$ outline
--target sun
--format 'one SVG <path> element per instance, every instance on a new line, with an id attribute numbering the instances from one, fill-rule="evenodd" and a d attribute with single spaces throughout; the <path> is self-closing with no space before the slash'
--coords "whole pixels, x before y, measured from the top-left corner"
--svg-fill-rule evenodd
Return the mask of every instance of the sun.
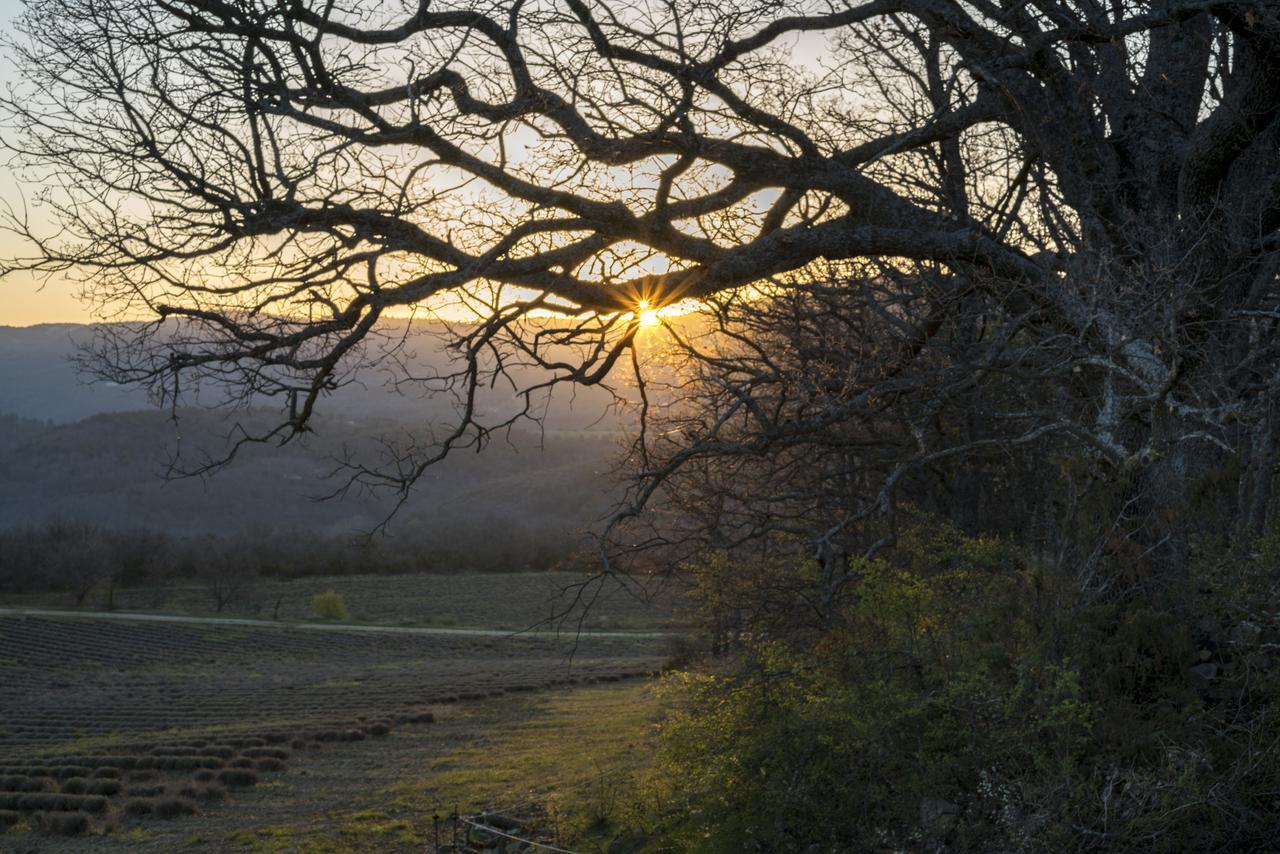
<path id="1" fill-rule="evenodd" d="M 661 322 L 657 309 L 650 308 L 650 302 L 647 300 L 640 300 L 637 304 L 637 322 L 641 328 L 658 326 Z"/>

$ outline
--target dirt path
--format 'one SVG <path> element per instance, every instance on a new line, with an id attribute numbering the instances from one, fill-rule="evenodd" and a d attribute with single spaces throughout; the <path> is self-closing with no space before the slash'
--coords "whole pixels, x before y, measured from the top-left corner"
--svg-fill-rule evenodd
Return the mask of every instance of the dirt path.
<path id="1" fill-rule="evenodd" d="M 555 638 L 573 635 L 585 638 L 661 638 L 669 636 L 668 632 L 642 631 L 612 631 L 590 630 L 557 632 L 541 630 L 513 631 L 498 629 L 416 627 L 369 625 L 342 623 L 319 623 L 276 621 L 244 618 L 226 618 L 123 612 L 0 607 L 0 616 L 24 616 L 194 624 L 221 626 L 244 626 L 334 632 L 354 632 L 440 636 L 501 637 L 517 636 L 540 638 Z"/>

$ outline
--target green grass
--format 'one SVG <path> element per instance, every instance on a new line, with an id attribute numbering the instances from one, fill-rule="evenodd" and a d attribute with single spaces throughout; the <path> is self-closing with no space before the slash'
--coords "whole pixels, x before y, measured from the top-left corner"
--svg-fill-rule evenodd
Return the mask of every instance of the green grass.
<path id="1" fill-rule="evenodd" d="M 444 754 L 418 779 L 404 782 L 388 792 L 391 805 L 398 810 L 428 818 L 435 812 L 496 810 L 523 817 L 534 816 L 555 823 L 563 842 L 590 842 L 594 837 L 607 838 L 613 829 L 630 821 L 636 787 L 641 785 L 651 757 L 651 740 L 660 711 L 649 685 L 632 685 L 595 687 L 549 696 L 536 702 L 531 712 L 466 746 Z"/>

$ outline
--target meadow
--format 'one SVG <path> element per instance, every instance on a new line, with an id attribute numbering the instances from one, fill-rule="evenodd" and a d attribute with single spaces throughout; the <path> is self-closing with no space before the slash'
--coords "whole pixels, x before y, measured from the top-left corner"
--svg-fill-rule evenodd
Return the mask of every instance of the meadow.
<path id="1" fill-rule="evenodd" d="M 548 605 L 548 579 L 530 580 L 501 608 L 492 576 L 462 580 L 400 579 L 399 595 L 383 599 L 371 591 L 395 590 L 396 579 L 349 579 L 350 624 L 240 622 L 188 616 L 172 622 L 87 613 L 70 617 L 12 613 L 0 614 L 0 825 L 4 850 L 73 850 L 152 845 L 158 850 L 195 849 L 303 850 L 280 842 L 282 825 L 311 838 L 304 850 L 386 850 L 419 844 L 440 806 L 425 802 L 453 774 L 439 795 L 481 811 L 527 788 L 528 763 L 502 763 L 513 787 L 476 789 L 476 767 L 494 762 L 483 746 L 522 731 L 548 703 L 575 705 L 585 692 L 642 691 L 642 678 L 663 666 L 669 642 L 661 632 L 587 631 L 513 633 L 501 627 L 527 625 Z M 655 627 L 668 617 L 618 600 L 604 624 Z M 450 628 L 394 627 L 424 595 L 433 599 L 435 616 Z M 469 758 L 429 773 L 442 756 L 461 751 Z M 580 785 L 599 768 L 578 767 L 568 784 Z M 545 830 L 545 798 L 539 798 L 537 826 Z M 369 816 L 389 816 L 388 804 L 398 804 L 398 818 L 374 821 Z M 378 601 L 395 602 L 403 609 L 379 613 Z M 553 779 L 544 769 L 533 774 L 543 786 Z M 380 616 L 381 628 L 356 624 Z M 276 796 L 290 787 L 301 789 L 280 801 Z M 356 818 L 342 817 L 361 801 Z M 413 757 L 415 777 L 403 765 Z M 328 580 L 304 582 L 331 588 Z M 575 756 L 581 745 L 564 745 Z"/>
<path id="2" fill-rule="evenodd" d="M 593 583 L 591 575 L 563 572 L 516 572 L 502 573 L 370 575 L 364 574 L 286 578 L 263 577 L 240 583 L 232 593 L 221 592 L 226 601 L 218 608 L 218 580 L 207 582 L 182 578 L 168 583 L 118 589 L 112 594 L 116 611 L 303 621 L 316 618 L 311 603 L 316 594 L 334 590 L 342 596 L 351 622 L 380 625 L 443 627 L 477 627 L 518 632 L 531 627 L 604 630 L 661 630 L 678 617 L 671 592 L 660 588 L 646 592 L 609 582 Z M 74 605 L 74 597 L 64 592 L 0 593 L 0 606 L 64 608 Z M 99 590 L 86 605 L 99 608 L 104 595 Z M 579 594 L 591 607 L 583 609 Z"/>

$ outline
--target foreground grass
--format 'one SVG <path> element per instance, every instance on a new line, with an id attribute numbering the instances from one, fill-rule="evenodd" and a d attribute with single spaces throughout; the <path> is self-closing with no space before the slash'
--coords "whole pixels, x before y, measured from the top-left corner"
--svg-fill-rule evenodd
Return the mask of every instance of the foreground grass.
<path id="1" fill-rule="evenodd" d="M 418 777 L 388 789 L 387 810 L 357 811 L 347 816 L 341 832 L 349 838 L 393 840 L 401 844 L 431 841 L 432 815 L 494 811 L 534 823 L 551 831 L 561 843 L 601 850 L 631 818 L 636 791 L 649 766 L 654 731 L 660 708 L 648 683 L 594 687 L 540 697 L 508 721 L 469 744 L 439 757 Z"/>
<path id="2" fill-rule="evenodd" d="M 650 770 L 654 733 L 661 708 L 648 683 L 600 684 L 547 694 L 529 694 L 456 709 L 443 721 L 399 737 L 407 740 L 396 749 L 396 734 L 384 747 L 421 759 L 389 785 L 373 786 L 353 778 L 344 790 L 350 808 L 321 814 L 277 815 L 272 823 L 248 823 L 229 833 L 224 830 L 206 840 L 219 850 L 319 854 L 344 854 L 433 850 L 436 816 L 440 816 L 440 842 L 452 842 L 451 813 L 497 812 L 520 821 L 529 831 L 523 832 L 579 852 L 638 851 L 644 842 L 633 830 Z"/>

